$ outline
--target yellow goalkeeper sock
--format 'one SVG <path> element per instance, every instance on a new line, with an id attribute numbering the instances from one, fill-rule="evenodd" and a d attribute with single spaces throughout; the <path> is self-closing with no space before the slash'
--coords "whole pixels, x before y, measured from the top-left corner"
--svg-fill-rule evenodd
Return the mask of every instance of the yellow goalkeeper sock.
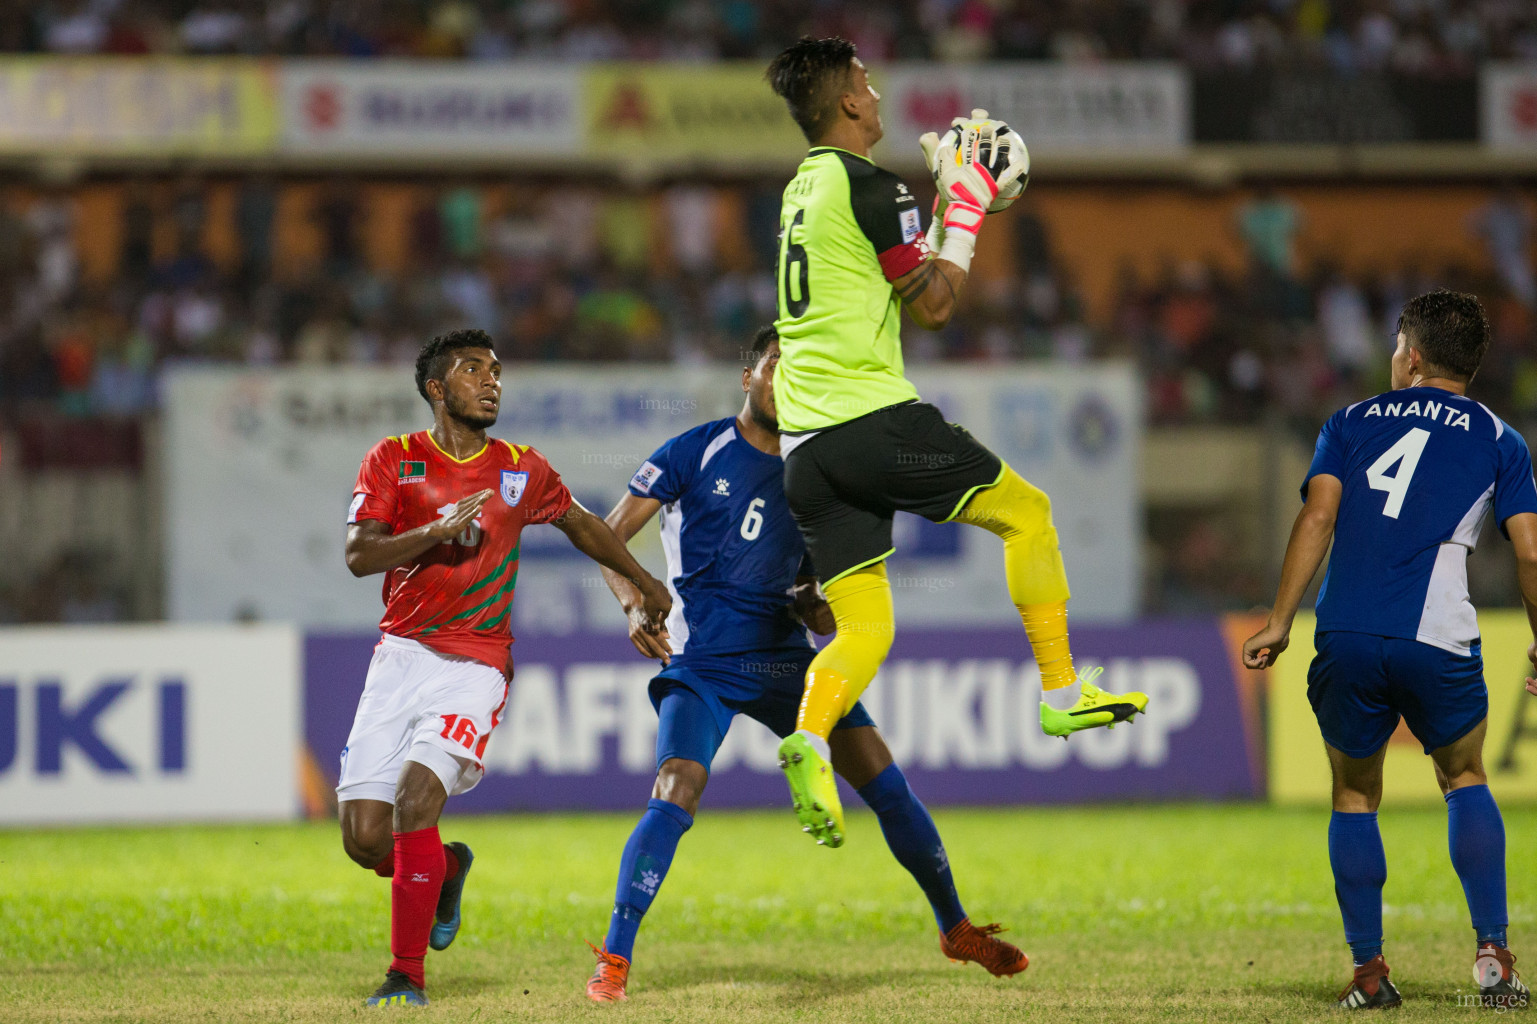
<path id="1" fill-rule="evenodd" d="M 1005 465 L 997 483 L 976 493 L 955 517 L 955 521 L 981 526 L 1004 540 L 1005 572 L 1010 597 L 1020 615 L 1042 673 L 1042 689 L 1050 692 L 1076 683 L 1066 624 L 1066 602 L 1070 595 L 1056 531 L 1052 522 L 1049 497 Z"/>
<path id="2" fill-rule="evenodd" d="M 859 569 L 822 587 L 836 621 L 836 637 L 819 651 L 809 667 L 796 727 L 826 741 L 837 722 L 845 715 L 870 683 L 889 651 L 895 633 L 892 597 L 884 562 Z"/>

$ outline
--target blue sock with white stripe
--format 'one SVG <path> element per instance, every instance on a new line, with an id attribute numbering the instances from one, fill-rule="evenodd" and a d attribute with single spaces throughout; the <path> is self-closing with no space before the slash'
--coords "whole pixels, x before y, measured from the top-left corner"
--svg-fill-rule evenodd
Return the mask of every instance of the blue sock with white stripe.
<path id="1" fill-rule="evenodd" d="M 912 791 L 901 769 L 894 762 L 857 792 L 876 814 L 889 848 L 899 863 L 913 875 L 931 904 L 941 931 L 947 933 L 967 917 L 957 894 L 943 844 L 929 813 Z"/>
<path id="2" fill-rule="evenodd" d="M 676 804 L 653 798 L 627 841 L 621 860 L 615 902 L 605 943 L 606 951 L 630 961 L 641 920 L 651 905 L 668 870 L 682 836 L 693 824 L 693 817 Z"/>
<path id="3" fill-rule="evenodd" d="M 1356 966 L 1364 965 L 1382 952 L 1382 891 L 1385 884 L 1387 868 L 1376 812 L 1354 813 L 1333 811 L 1328 832 L 1329 856 L 1335 880 L 1335 892 L 1342 916 L 1347 940 Z"/>
<path id="4" fill-rule="evenodd" d="M 1449 843 L 1451 860 L 1463 886 L 1473 925 L 1479 943 L 1492 942 L 1501 947 L 1506 947 L 1507 910 L 1506 893 L 1505 832 L 1501 815 L 1487 784 L 1454 789 L 1444 795 L 1448 810 Z"/>

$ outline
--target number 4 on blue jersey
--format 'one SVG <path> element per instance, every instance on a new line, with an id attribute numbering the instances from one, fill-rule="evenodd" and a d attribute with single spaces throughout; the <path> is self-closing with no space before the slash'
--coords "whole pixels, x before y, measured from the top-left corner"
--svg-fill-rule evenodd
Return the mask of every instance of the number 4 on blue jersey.
<path id="1" fill-rule="evenodd" d="M 1384 393 L 1335 413 L 1321 431 L 1307 480 L 1325 473 L 1341 480 L 1342 491 L 1329 567 L 1317 602 L 1318 631 L 1343 630 L 1416 640 L 1459 654 L 1471 654 L 1479 639 L 1476 615 L 1467 594 L 1466 560 L 1491 509 L 1500 529 L 1513 514 L 1537 511 L 1530 452 L 1523 438 L 1480 403 L 1437 388 L 1417 387 Z"/>

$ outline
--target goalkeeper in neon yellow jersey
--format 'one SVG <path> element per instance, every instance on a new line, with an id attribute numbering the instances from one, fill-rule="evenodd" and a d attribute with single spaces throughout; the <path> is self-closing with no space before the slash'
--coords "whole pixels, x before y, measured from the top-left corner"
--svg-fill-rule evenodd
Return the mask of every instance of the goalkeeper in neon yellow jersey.
<path id="1" fill-rule="evenodd" d="M 794 732 L 780 746 L 780 758 L 803 829 L 830 847 L 843 842 L 842 814 L 829 762 L 827 737 L 876 674 L 894 639 L 893 605 L 884 561 L 892 552 L 892 517 L 897 510 L 983 527 L 1004 539 L 1005 579 L 1042 673 L 1041 727 L 1054 736 L 1125 721 L 1147 707 L 1144 693 L 1108 694 L 1075 675 L 1066 626 L 1068 586 L 1047 496 L 920 397 L 904 374 L 899 328 L 903 308 L 919 326 L 935 330 L 948 322 L 963 286 L 986 211 L 1022 188 L 1029 158 L 1018 136 L 977 110 L 941 139 L 931 133 L 919 140 L 940 194 L 933 222 L 925 234 L 916 199 L 904 183 L 869 160 L 870 149 L 882 136 L 878 99 L 852 44 L 840 38 L 804 38 L 775 57 L 766 74 L 812 146 L 783 195 L 777 277 L 781 358 L 774 376 L 787 497 L 836 620 L 836 637 L 812 660 Z"/>

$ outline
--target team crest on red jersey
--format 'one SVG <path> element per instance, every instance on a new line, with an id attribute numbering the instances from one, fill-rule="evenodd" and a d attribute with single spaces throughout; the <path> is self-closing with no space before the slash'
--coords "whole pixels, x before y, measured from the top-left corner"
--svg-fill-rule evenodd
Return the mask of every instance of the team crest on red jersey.
<path id="1" fill-rule="evenodd" d="M 519 503 L 529 480 L 529 473 L 525 471 L 519 471 L 501 470 L 501 494 L 507 505 L 516 507 Z"/>
<path id="2" fill-rule="evenodd" d="M 399 464 L 398 477 L 398 484 L 407 484 L 425 482 L 426 478 L 426 461 L 417 461 L 401 460 Z"/>

